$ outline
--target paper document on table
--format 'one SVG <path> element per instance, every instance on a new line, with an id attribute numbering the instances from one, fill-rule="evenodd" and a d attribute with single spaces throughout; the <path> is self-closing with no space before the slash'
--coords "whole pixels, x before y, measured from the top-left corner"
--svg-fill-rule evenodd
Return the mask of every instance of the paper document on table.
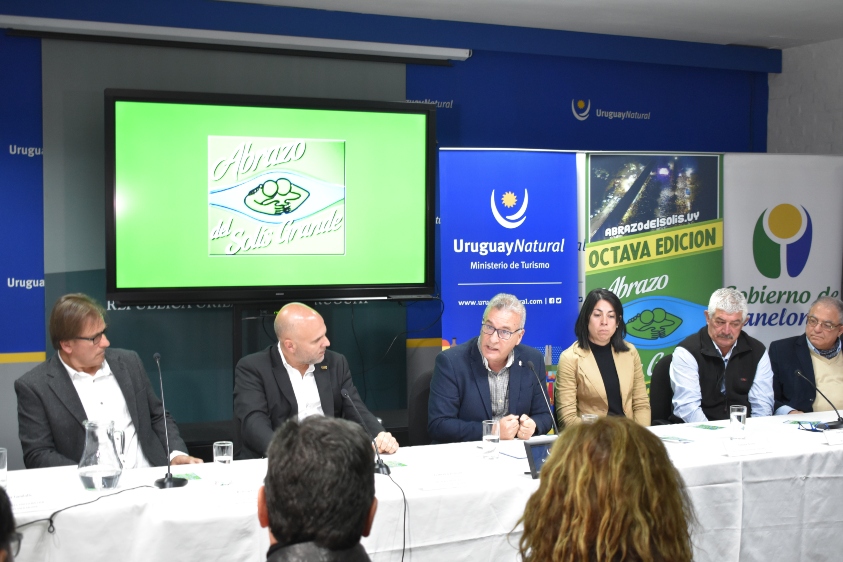
<path id="1" fill-rule="evenodd" d="M 727 456 L 732 457 L 743 456 L 767 453 L 772 451 L 767 440 L 759 437 L 749 437 L 740 439 L 724 439 L 723 442 Z"/>
<path id="2" fill-rule="evenodd" d="M 688 439 L 674 436 L 661 436 L 660 439 L 665 442 L 674 443 L 686 444 L 693 443 L 693 440 Z"/>
<path id="3" fill-rule="evenodd" d="M 41 511 L 45 509 L 46 501 L 45 496 L 37 496 L 29 492 L 16 493 L 9 494 L 14 513 L 19 516 L 25 513 Z"/>

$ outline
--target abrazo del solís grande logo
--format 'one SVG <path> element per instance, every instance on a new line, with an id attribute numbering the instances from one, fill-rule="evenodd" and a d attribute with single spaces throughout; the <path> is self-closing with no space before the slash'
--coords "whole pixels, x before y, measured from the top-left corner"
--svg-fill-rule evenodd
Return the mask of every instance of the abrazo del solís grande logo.
<path id="1" fill-rule="evenodd" d="M 812 223 L 810 215 L 804 207 L 783 203 L 763 212 L 759 217 L 753 233 L 753 256 L 758 271 L 767 278 L 780 278 L 785 265 L 788 277 L 796 277 L 800 275 L 807 263 L 811 247 L 812 237 Z"/>

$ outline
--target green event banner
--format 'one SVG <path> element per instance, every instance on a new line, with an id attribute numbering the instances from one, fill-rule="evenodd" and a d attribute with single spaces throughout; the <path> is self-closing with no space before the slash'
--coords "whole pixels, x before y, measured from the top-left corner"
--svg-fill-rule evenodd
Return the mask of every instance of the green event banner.
<path id="1" fill-rule="evenodd" d="M 648 384 L 655 364 L 687 336 L 698 331 L 705 324 L 704 313 L 711 293 L 723 284 L 723 239 L 721 163 L 718 155 L 692 154 L 590 154 L 588 158 L 587 210 L 588 238 L 585 250 L 586 292 L 599 287 L 609 289 L 618 296 L 624 306 L 627 338 L 639 351 Z"/>

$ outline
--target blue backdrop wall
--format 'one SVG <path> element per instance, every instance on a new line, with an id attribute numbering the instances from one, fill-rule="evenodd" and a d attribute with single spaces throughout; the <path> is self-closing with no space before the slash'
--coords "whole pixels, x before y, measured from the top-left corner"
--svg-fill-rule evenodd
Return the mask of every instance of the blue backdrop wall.
<path id="1" fill-rule="evenodd" d="M 448 67 L 406 66 L 406 98 L 439 102 L 439 146 L 613 150 L 766 151 L 767 73 L 781 71 L 781 51 L 489 25 L 367 15 L 201 0 L 93 0 L 86 2 L 4 0 L 0 16 L 26 16 L 401 43 L 474 49 L 472 58 Z M 9 279 L 43 280 L 43 223 L 41 157 L 10 153 L 16 147 L 41 148 L 41 66 L 39 40 L 4 36 L 0 42 L 0 59 L 4 61 L 3 98 L 1 102 L 4 180 L 0 186 L 5 201 L 20 201 L 6 210 L 5 231 L 20 243 L 7 247 L 0 263 L 4 280 L 0 300 L 8 313 L 0 323 L 4 354 L 43 352 L 44 290 L 9 287 Z M 441 338 L 440 324 L 418 331 L 437 317 L 439 305 L 414 305 L 407 308 L 407 329 L 414 338 Z M 32 319 L 31 326 L 21 331 L 20 318 Z"/>

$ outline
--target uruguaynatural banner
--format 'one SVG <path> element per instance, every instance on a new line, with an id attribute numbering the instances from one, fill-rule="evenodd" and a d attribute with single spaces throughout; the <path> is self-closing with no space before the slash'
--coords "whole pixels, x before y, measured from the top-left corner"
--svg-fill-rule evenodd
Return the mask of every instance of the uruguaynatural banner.
<path id="1" fill-rule="evenodd" d="M 639 350 L 647 379 L 660 358 L 672 352 L 677 343 L 704 325 L 704 311 L 712 292 L 722 286 L 723 223 L 720 209 L 721 189 L 719 156 L 700 154 L 589 154 L 588 159 L 587 192 L 588 234 L 589 240 L 585 249 L 586 289 L 606 288 L 617 294 L 624 306 L 624 317 L 628 334 L 626 339 Z"/>
<path id="2" fill-rule="evenodd" d="M 840 298 L 843 243 L 843 157 L 835 156 L 725 154 L 724 159 L 724 185 L 726 244 L 724 259 L 726 285 L 736 287 L 748 297 L 749 316 L 744 330 L 766 344 L 775 340 L 804 333 L 806 314 L 815 298 L 826 295 Z"/>
<path id="3" fill-rule="evenodd" d="M 577 182 L 575 154 L 548 151 L 481 150 L 441 150 L 440 155 L 440 215 L 442 296 L 445 306 L 442 322 L 442 338 L 462 342 L 479 334 L 483 311 L 490 298 L 501 292 L 512 293 L 524 302 L 527 312 L 527 322 L 523 342 L 544 351 L 546 345 L 559 346 L 573 338 L 573 327 L 578 308 L 577 281 Z"/>
<path id="4" fill-rule="evenodd" d="M 0 191 L 3 195 L 3 202 L 0 206 L 0 236 L 6 242 L 0 249 L 0 268 L 3 277 L 0 291 L 0 309 L 3 313 L 0 323 L 0 362 L 39 362 L 45 358 L 43 195 L 41 95 L 41 51 L 39 39 L 0 36 L 0 90 L 4 91 L 0 103 L 0 171 Z"/>

